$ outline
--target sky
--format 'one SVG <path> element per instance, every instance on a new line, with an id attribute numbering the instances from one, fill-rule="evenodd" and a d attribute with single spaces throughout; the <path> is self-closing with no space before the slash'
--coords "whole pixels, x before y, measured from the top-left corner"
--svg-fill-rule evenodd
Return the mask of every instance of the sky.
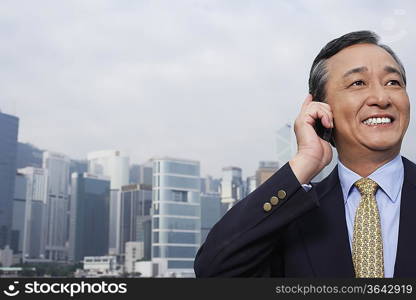
<path id="1" fill-rule="evenodd" d="M 0 8 L 0 110 L 20 117 L 19 141 L 33 144 L 40 148 L 64 153 L 75 159 L 85 159 L 89 151 L 117 149 L 129 155 L 131 163 L 142 163 L 154 156 L 166 156 L 197 160 L 201 162 L 201 177 L 209 174 L 220 178 L 222 166 L 237 166 L 243 168 L 243 177 L 253 175 L 260 160 L 275 160 L 279 145 L 276 139 L 276 131 L 287 123 L 292 124 L 306 95 L 309 69 L 315 56 L 327 42 L 348 32 L 358 30 L 373 30 L 397 53 L 406 68 L 412 117 L 414 113 L 416 62 L 414 54 L 416 22 L 414 1 L 395 1 L 267 0 L 259 1 L 237 0 L 233 1 L 199 0 L 132 1 L 122 0 L 26 0 L 1 0 Z M 413 117 L 401 152 L 410 159 L 416 160 L 416 144 L 412 138 L 416 131 Z"/>

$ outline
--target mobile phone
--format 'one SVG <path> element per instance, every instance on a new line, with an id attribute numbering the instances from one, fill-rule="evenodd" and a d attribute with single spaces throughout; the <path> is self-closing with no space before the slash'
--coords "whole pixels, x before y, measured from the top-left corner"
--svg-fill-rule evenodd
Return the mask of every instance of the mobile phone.
<path id="1" fill-rule="evenodd" d="M 318 136 L 324 140 L 332 144 L 333 143 L 333 139 L 332 128 L 327 128 L 322 125 L 321 119 L 317 119 L 315 123 L 315 130 Z M 313 96 L 313 101 L 322 102 L 319 98 Z"/>
<path id="2" fill-rule="evenodd" d="M 332 138 L 332 128 L 327 128 L 323 126 L 321 121 L 322 120 L 318 119 L 315 124 L 315 130 L 318 136 L 324 140 L 328 142 L 331 142 Z"/>

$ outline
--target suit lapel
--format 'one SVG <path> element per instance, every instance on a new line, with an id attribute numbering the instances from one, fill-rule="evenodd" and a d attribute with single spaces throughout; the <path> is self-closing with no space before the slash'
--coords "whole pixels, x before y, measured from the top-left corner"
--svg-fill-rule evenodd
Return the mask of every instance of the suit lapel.
<path id="1" fill-rule="evenodd" d="M 300 231 L 304 239 L 305 244 L 315 276 L 320 277 L 354 277 L 354 272 L 346 222 L 345 217 L 345 208 L 340 184 L 339 180 L 337 167 L 336 166 L 329 176 L 321 182 L 317 184 L 314 188 L 320 202 L 320 207 L 312 211 L 299 220 Z"/>
<path id="2" fill-rule="evenodd" d="M 400 212 L 399 231 L 398 244 L 395 267 L 394 277 L 414 277 L 416 274 L 416 239 L 415 235 L 416 227 L 416 187 L 415 183 L 416 179 L 416 166 L 410 161 L 403 157 L 404 169 L 404 179 L 401 197 Z"/>

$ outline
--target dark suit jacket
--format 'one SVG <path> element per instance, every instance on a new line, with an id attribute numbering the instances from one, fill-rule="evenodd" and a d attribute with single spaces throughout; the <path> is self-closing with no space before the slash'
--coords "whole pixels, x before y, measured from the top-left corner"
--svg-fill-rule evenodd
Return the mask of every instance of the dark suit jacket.
<path id="1" fill-rule="evenodd" d="M 196 277 L 355 277 L 346 223 L 343 197 L 336 167 L 328 177 L 313 186 L 309 192 L 305 192 L 297 180 L 290 167 L 287 163 L 268 180 L 244 199 L 239 202 L 213 227 L 206 240 L 197 253 L 194 266 Z M 399 235 L 394 277 L 416 277 L 416 165 L 403 157 L 404 169 L 404 179 L 400 211 Z M 280 190 L 286 191 L 286 197 L 268 212 L 263 209 L 264 204 Z"/>

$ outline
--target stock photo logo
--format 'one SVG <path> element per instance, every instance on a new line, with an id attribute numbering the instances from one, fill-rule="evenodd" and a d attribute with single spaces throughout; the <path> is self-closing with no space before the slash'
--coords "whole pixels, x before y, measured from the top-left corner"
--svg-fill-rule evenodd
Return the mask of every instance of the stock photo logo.
<path id="1" fill-rule="evenodd" d="M 65 294 L 71 297 L 80 294 L 127 294 L 127 283 L 115 283 L 102 281 L 100 282 L 73 282 L 69 283 L 65 282 L 42 282 L 35 280 L 33 281 L 24 283 L 23 287 L 19 290 L 17 287 L 20 281 L 15 281 L 2 291 L 6 296 L 13 297 L 19 294 L 58 294 L 62 295 Z"/>
<path id="2" fill-rule="evenodd" d="M 20 291 L 16 289 L 18 284 L 19 284 L 19 281 L 14 281 L 13 284 L 10 284 L 7 289 L 3 291 L 4 294 L 8 296 L 13 297 L 19 294 L 20 292 Z"/>

